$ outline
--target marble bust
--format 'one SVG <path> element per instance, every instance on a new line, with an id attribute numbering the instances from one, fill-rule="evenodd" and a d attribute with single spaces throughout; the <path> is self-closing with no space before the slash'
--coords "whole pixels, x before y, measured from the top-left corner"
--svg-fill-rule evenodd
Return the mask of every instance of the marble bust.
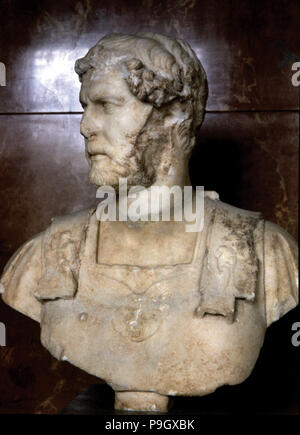
<path id="1" fill-rule="evenodd" d="M 234 385 L 243 382 L 251 373 L 259 354 L 267 327 L 298 304 L 297 274 L 297 246 L 295 240 L 282 228 L 263 219 L 260 213 L 243 210 L 223 203 L 215 192 L 205 192 L 203 203 L 203 227 L 197 232 L 185 232 L 185 222 L 172 219 L 168 221 L 99 221 L 94 208 L 64 216 L 55 217 L 48 228 L 25 243 L 13 256 L 5 267 L 1 280 L 1 291 L 4 302 L 40 323 L 42 343 L 55 358 L 66 361 L 106 381 L 115 391 L 115 405 L 116 409 L 162 411 L 167 410 L 171 395 L 200 396 L 211 393 L 224 384 Z M 119 178 L 127 179 L 128 187 L 140 185 L 148 190 L 153 186 L 190 186 L 188 163 L 195 141 L 196 133 L 203 121 L 208 90 L 205 71 L 191 47 L 184 41 L 153 33 L 139 33 L 134 35 L 110 34 L 101 39 L 83 58 L 76 61 L 75 69 L 81 81 L 80 100 L 84 110 L 81 126 L 89 168 L 89 181 L 97 186 L 110 186 L 118 193 Z"/>

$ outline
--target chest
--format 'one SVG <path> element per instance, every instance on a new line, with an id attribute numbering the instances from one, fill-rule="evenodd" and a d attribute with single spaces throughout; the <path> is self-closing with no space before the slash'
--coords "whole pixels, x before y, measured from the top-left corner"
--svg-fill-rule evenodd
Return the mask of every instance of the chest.
<path id="1" fill-rule="evenodd" d="M 120 281 L 120 275 L 109 272 L 103 268 L 98 268 L 91 281 L 91 269 L 81 275 L 79 288 L 76 297 L 72 300 L 61 299 L 44 303 L 41 341 L 57 359 L 65 359 L 77 366 L 105 380 L 117 389 L 148 391 L 154 390 L 166 394 L 171 391 L 181 394 L 200 394 L 202 388 L 208 391 L 215 385 L 222 383 L 224 379 L 229 382 L 233 376 L 245 376 L 250 366 L 255 363 L 264 335 L 264 325 L 256 306 L 252 304 L 238 303 L 236 321 L 231 325 L 221 316 L 208 315 L 200 319 L 194 314 L 199 300 L 199 294 L 197 286 L 197 273 L 191 269 L 178 271 L 174 274 L 152 276 L 151 285 L 131 287 Z"/>
<path id="2" fill-rule="evenodd" d="M 133 227 L 129 227 L 126 222 L 114 222 L 104 221 L 99 225 L 97 237 L 98 242 L 96 247 L 97 263 L 102 264 L 113 265 L 117 264 L 141 267 L 160 267 L 163 265 L 170 266 L 178 264 L 188 264 L 192 262 L 198 239 L 201 238 L 201 233 L 185 232 L 185 222 L 149 222 L 137 224 Z"/>
<path id="3" fill-rule="evenodd" d="M 228 247 L 217 256 L 217 247 L 225 245 L 215 239 L 207 243 L 207 229 L 195 242 L 191 261 L 162 263 L 160 258 L 158 264 L 122 264 L 115 261 L 107 262 L 94 254 L 98 252 L 99 226 L 90 225 L 81 255 L 76 295 L 69 299 L 61 297 L 43 304 L 42 330 L 41 339 L 44 346 L 58 359 L 63 359 L 104 380 L 118 389 L 138 391 L 156 391 L 162 394 L 175 394 L 198 395 L 206 394 L 221 385 L 242 382 L 250 373 L 258 356 L 265 332 L 265 322 L 262 309 L 263 303 L 263 280 L 259 274 L 248 288 L 252 296 L 253 285 L 257 290 L 255 300 L 235 299 L 239 295 L 236 282 L 244 289 L 243 281 L 231 278 L 240 277 L 239 270 L 231 256 L 227 259 Z M 234 306 L 234 321 L 230 323 L 220 310 L 216 313 L 216 300 L 221 308 L 220 300 L 226 302 L 224 312 Z M 206 307 L 206 314 L 202 316 L 196 315 L 199 304 Z M 248 269 L 243 276 L 250 276 Z"/>

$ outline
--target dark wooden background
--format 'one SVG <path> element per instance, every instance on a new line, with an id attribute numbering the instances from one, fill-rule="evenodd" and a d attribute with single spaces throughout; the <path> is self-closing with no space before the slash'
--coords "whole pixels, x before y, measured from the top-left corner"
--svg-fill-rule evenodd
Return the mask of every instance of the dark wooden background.
<path id="1" fill-rule="evenodd" d="M 276 222 L 297 238 L 298 172 L 299 90 L 291 85 L 292 63 L 300 60 L 300 5 L 298 0 L 261 1 L 243 0 L 77 0 L 0 0 L 0 61 L 6 64 L 7 86 L 0 88 L 0 202 L 0 270 L 14 251 L 25 241 L 48 226 L 52 216 L 75 211 L 95 203 L 95 188 L 88 185 L 83 140 L 79 133 L 81 107 L 78 101 L 79 82 L 73 69 L 74 61 L 80 57 L 106 33 L 119 32 L 155 31 L 186 39 L 196 51 L 207 73 L 209 85 L 209 96 L 206 116 L 190 166 L 193 183 L 219 192 L 221 200 L 246 209 L 261 211 L 266 219 Z M 0 301 L 0 319 L 7 327 L 7 347 L 0 348 L 0 413 L 59 413 L 79 392 L 100 381 L 65 362 L 56 361 L 40 344 L 38 324 L 13 310 Z M 210 413 L 222 409 L 229 413 L 246 412 L 296 413 L 298 408 L 299 356 L 296 348 L 291 345 L 291 326 L 294 321 L 300 321 L 299 310 L 295 309 L 268 330 L 264 347 L 254 372 L 245 383 L 237 387 L 225 387 L 199 401 L 199 412 L 204 409 Z"/>

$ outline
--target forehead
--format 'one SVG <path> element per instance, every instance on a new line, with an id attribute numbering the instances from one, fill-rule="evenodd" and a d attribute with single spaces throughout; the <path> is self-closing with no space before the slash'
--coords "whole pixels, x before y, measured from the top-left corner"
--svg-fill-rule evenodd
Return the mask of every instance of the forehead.
<path id="1" fill-rule="evenodd" d="M 84 98 L 88 97 L 90 99 L 110 97 L 119 98 L 133 96 L 129 90 L 128 86 L 121 73 L 117 68 L 113 67 L 109 67 L 105 66 L 96 69 L 92 68 L 85 73 L 83 77 L 80 93 L 80 97 Z"/>

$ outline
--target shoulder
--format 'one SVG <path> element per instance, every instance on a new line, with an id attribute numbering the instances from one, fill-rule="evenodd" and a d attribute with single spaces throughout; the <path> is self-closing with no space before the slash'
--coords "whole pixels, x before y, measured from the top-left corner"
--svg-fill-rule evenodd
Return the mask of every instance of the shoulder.
<path id="1" fill-rule="evenodd" d="M 59 227 L 64 228 L 71 230 L 69 231 L 75 231 L 78 229 L 82 228 L 88 220 L 90 216 L 94 213 L 95 209 L 95 207 L 91 208 L 82 210 L 66 215 L 56 216 L 52 218 L 52 222 L 49 228 L 54 227 L 61 228 Z"/>
<path id="2" fill-rule="evenodd" d="M 277 320 L 298 304 L 298 245 L 295 239 L 281 227 L 266 220 L 264 235 L 264 254 L 265 286 L 266 314 L 268 327 L 272 323 Z"/>
<path id="3" fill-rule="evenodd" d="M 92 208 L 68 215 L 60 216 L 53 218 L 50 226 L 46 232 L 43 245 L 43 257 L 42 272 L 38 287 L 35 296 L 38 300 L 48 299 L 51 300 L 59 298 L 71 298 L 75 296 L 77 289 L 77 285 L 81 251 L 82 246 L 84 246 L 85 236 L 90 220 L 91 216 L 96 209 Z"/>
<path id="4" fill-rule="evenodd" d="M 36 293 L 44 271 L 45 253 L 46 246 L 51 250 L 57 237 L 66 232 L 71 238 L 82 232 L 87 221 L 94 209 L 87 209 L 78 212 L 53 218 L 51 224 L 46 230 L 30 239 L 19 248 L 10 259 L 6 265 L 3 272 L 0 283 L 0 291 L 3 301 L 15 309 L 37 321 L 40 321 L 41 309 L 41 303 L 36 297 Z"/>
<path id="5" fill-rule="evenodd" d="M 223 202 L 217 199 L 213 200 L 209 198 L 205 198 L 204 218 L 207 215 L 211 216 L 211 222 L 214 226 L 214 231 L 218 230 L 221 234 L 224 231 L 229 233 L 232 237 L 236 236 L 237 238 L 242 237 L 248 238 L 250 244 L 250 239 L 257 238 L 262 231 L 263 219 L 261 213 L 247 210 L 239 208 Z"/>
<path id="6" fill-rule="evenodd" d="M 15 309 L 37 321 L 40 321 L 40 303 L 34 298 L 34 293 L 41 274 L 41 267 L 42 247 L 44 235 L 44 231 L 30 239 L 19 248 L 9 260 L 4 269 L 1 279 L 0 289 L 3 301 Z"/>
<path id="7" fill-rule="evenodd" d="M 239 217 L 237 218 L 243 217 L 246 219 L 250 219 L 261 220 L 262 218 L 261 213 L 244 209 L 239 208 L 227 203 L 225 203 L 217 198 L 213 199 L 213 200 L 209 197 L 205 199 L 207 204 L 212 204 L 213 209 L 214 208 L 220 213 L 221 213 L 225 214 L 233 218 Z"/>

